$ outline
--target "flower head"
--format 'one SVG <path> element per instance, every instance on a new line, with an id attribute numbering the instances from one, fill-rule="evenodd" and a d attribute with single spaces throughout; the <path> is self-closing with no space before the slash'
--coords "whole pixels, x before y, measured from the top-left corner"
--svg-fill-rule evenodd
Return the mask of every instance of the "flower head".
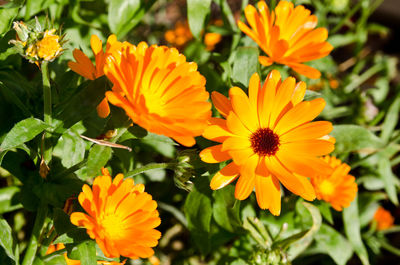
<path id="1" fill-rule="evenodd" d="M 255 187 L 257 202 L 262 209 L 268 209 L 275 215 L 279 215 L 281 207 L 280 200 L 280 183 L 294 193 L 308 200 L 313 200 L 315 196 L 314 189 L 308 179 L 304 175 L 310 176 L 331 170 L 328 165 L 317 157 L 329 153 L 335 148 L 327 135 L 332 129 L 331 122 L 323 121 L 311 122 L 321 112 L 325 105 L 325 101 L 320 98 L 306 102 L 302 102 L 306 88 L 305 82 L 296 82 L 294 78 L 290 77 L 283 81 L 278 71 L 274 70 L 268 76 L 263 86 L 261 86 L 258 74 L 253 74 L 250 80 L 248 97 L 239 87 L 232 87 L 229 92 L 230 99 L 214 91 L 212 95 L 213 103 L 224 119 L 216 118 L 210 118 L 210 124 L 202 134 L 205 138 L 222 143 L 205 149 L 199 154 L 202 160 L 209 163 L 216 163 L 232 159 L 234 160 L 214 175 L 210 185 L 213 190 L 221 188 L 238 178 L 235 191 L 235 197 L 240 200 L 246 199 L 251 193 Z"/>
<path id="2" fill-rule="evenodd" d="M 323 200 L 330 203 L 335 210 L 340 211 L 344 208 L 348 207 L 355 197 L 358 189 L 357 185 L 353 176 L 348 174 L 351 168 L 346 163 L 342 163 L 339 159 L 330 156 L 326 156 L 320 159 L 329 164 L 332 169 L 332 174 L 319 174 L 311 177 L 311 181 L 313 186 L 314 186 L 317 197 L 319 200 Z"/>
<path id="3" fill-rule="evenodd" d="M 383 207 L 379 207 L 376 211 L 374 215 L 374 219 L 377 223 L 377 229 L 380 230 L 384 230 L 389 228 L 393 226 L 394 222 L 394 218 L 389 211 L 385 210 Z"/>
<path id="4" fill-rule="evenodd" d="M 17 49 L 21 55 L 27 59 L 32 63 L 36 63 L 38 65 L 43 61 L 52 61 L 56 58 L 61 55 L 64 50 L 62 47 L 65 42 L 64 40 L 64 35 L 60 35 L 59 33 L 56 33 L 57 29 L 49 29 L 43 30 L 38 20 L 36 18 L 36 24 L 34 27 L 26 24 L 21 21 L 13 23 L 13 29 L 17 32 L 17 36 L 16 40 L 11 40 L 10 43 L 14 44 Z"/>
<path id="5" fill-rule="evenodd" d="M 54 252 L 65 248 L 64 244 L 60 243 L 58 244 L 56 244 L 50 245 L 46 253 L 46 255 L 50 254 Z M 73 260 L 68 258 L 67 253 L 64 253 L 64 257 L 67 265 L 81 265 L 81 262 L 78 260 Z M 102 265 L 124 265 L 125 263 L 125 261 L 121 262 L 123 263 L 112 261 L 97 261 L 97 264 Z"/>
<path id="6" fill-rule="evenodd" d="M 193 39 L 193 36 L 190 30 L 189 25 L 187 21 L 185 22 L 178 21 L 175 25 L 175 28 L 167 31 L 165 32 L 164 37 L 167 42 L 175 46 L 180 49 L 184 47 L 186 43 Z"/>
<path id="7" fill-rule="evenodd" d="M 197 71 L 197 63 L 186 62 L 186 58 L 175 49 L 164 46 L 149 46 L 142 41 L 138 46 L 128 44 L 118 51 L 107 57 L 107 61 L 104 69 L 105 73 L 114 85 L 111 91 L 106 92 L 107 99 L 111 103 L 124 109 L 128 116 L 137 124 L 151 132 L 167 136 L 186 146 L 191 146 L 195 144 L 195 136 L 201 135 L 207 125 L 207 121 L 211 115 L 211 105 L 208 101 L 209 95 L 205 88 L 206 79 Z"/>
<path id="8" fill-rule="evenodd" d="M 160 231 L 153 229 L 161 223 L 157 209 L 157 204 L 148 193 L 144 192 L 144 185 L 140 184 L 135 185 L 132 179 L 123 180 L 123 175 L 119 174 L 112 180 L 107 170 L 103 170 L 103 175 L 95 178 L 93 184 L 92 188 L 85 184 L 82 191 L 79 195 L 78 199 L 87 214 L 80 212 L 74 212 L 71 216 L 71 221 L 74 225 L 85 227 L 89 236 L 96 241 L 100 248 L 107 257 L 119 257 L 120 255 L 134 259 L 151 257 L 155 252 L 151 248 L 156 246 L 161 235 Z"/>
<path id="9" fill-rule="evenodd" d="M 216 44 L 218 44 L 222 39 L 222 35 L 218 33 L 212 32 L 208 32 L 210 33 L 206 33 L 204 37 L 204 42 L 206 46 L 206 50 L 211 51 L 215 48 Z"/>
<path id="10" fill-rule="evenodd" d="M 328 36 L 328 31 L 324 28 L 315 28 L 317 24 L 317 17 L 311 14 L 310 10 L 301 5 L 294 7 L 293 3 L 286 1 L 280 1 L 274 11 L 270 11 L 264 1 L 258 2 L 258 11 L 254 6 L 250 5 L 246 7 L 244 12 L 250 27 L 238 20 L 238 27 L 247 35 L 254 40 L 268 56 L 260 56 L 259 60 L 262 65 L 268 66 L 275 62 L 275 63 L 287 65 L 297 72 L 310 78 L 320 78 L 320 71 L 304 64 L 306 62 L 327 56 L 333 48 L 326 40 Z"/>
<path id="11" fill-rule="evenodd" d="M 102 42 L 97 35 L 92 35 L 90 40 L 92 51 L 95 57 L 95 61 L 96 65 L 94 65 L 90 59 L 81 50 L 77 49 L 73 50 L 73 55 L 76 61 L 76 62 L 71 61 L 67 63 L 71 70 L 84 77 L 91 80 L 94 80 L 104 75 L 104 67 L 106 56 L 111 50 L 113 48 L 120 47 L 121 43 L 117 41 L 116 36 L 112 34 L 107 40 L 106 49 L 105 53 L 103 50 Z M 100 117 L 104 118 L 108 116 L 110 112 L 110 108 L 105 97 L 97 107 L 97 112 Z"/>

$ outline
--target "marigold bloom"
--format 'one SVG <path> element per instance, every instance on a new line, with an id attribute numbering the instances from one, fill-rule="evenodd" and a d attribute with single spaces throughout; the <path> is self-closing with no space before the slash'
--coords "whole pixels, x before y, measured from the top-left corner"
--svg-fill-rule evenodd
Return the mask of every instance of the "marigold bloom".
<path id="1" fill-rule="evenodd" d="M 50 245 L 46 253 L 46 255 L 50 254 L 54 252 L 65 248 L 64 244 L 60 243 L 55 245 Z M 64 257 L 67 265 L 81 265 L 81 262 L 78 260 L 74 260 L 70 259 L 67 257 L 67 253 L 64 253 Z M 123 263 L 112 261 L 97 261 L 97 264 L 102 265 L 124 265 L 125 263 L 125 261 L 121 262 Z"/>
<path id="2" fill-rule="evenodd" d="M 274 69 L 268 76 L 261 88 L 259 77 L 256 73 L 251 77 L 249 87 L 249 98 L 239 87 L 232 87 L 229 92 L 229 99 L 217 92 L 213 92 L 212 101 L 217 109 L 225 119 L 211 118 L 209 127 L 204 131 L 203 136 L 208 139 L 222 143 L 205 149 L 200 154 L 201 159 L 208 163 L 217 163 L 231 159 L 234 160 L 217 173 L 209 184 L 213 190 L 221 188 L 238 178 L 235 191 L 235 197 L 240 200 L 246 199 L 251 193 L 255 187 L 257 202 L 262 209 L 269 209 L 272 214 L 279 215 L 281 207 L 280 196 L 280 182 L 291 191 L 307 200 L 313 200 L 315 196 L 314 189 L 309 181 L 304 175 L 310 176 L 330 170 L 329 166 L 317 157 L 331 152 L 334 146 L 327 134 L 332 130 L 332 123 L 325 121 L 310 122 L 324 109 L 325 101 L 321 98 L 306 102 L 302 102 L 306 88 L 305 82 L 296 82 L 292 76 L 282 82 L 280 73 Z"/>
<path id="3" fill-rule="evenodd" d="M 329 164 L 332 169 L 333 170 L 331 174 L 319 174 L 311 177 L 311 181 L 315 189 L 316 195 L 319 200 L 323 200 L 330 203 L 335 210 L 340 211 L 344 208 L 349 207 L 351 203 L 354 199 L 357 193 L 358 188 L 353 176 L 348 174 L 351 168 L 346 163 L 342 163 L 339 159 L 330 156 L 326 156 L 320 159 Z"/>
<path id="4" fill-rule="evenodd" d="M 196 143 L 194 137 L 201 135 L 207 125 L 207 121 L 211 115 L 211 105 L 208 101 L 209 95 L 205 88 L 206 79 L 197 71 L 197 63 L 186 62 L 186 58 L 174 48 L 154 45 L 149 47 L 142 41 L 137 47 L 131 44 L 127 44 L 118 51 L 107 57 L 107 61 L 104 69 L 105 73 L 114 85 L 111 91 L 106 92 L 107 99 L 111 103 L 124 109 L 128 116 L 137 124 L 151 132 L 167 136 L 186 146 L 192 146 Z"/>
<path id="5" fill-rule="evenodd" d="M 320 78 L 320 72 L 316 69 L 304 64 L 306 62 L 327 56 L 333 48 L 326 40 L 328 36 L 328 31 L 324 28 L 315 28 L 317 24 L 317 17 L 311 14 L 310 10 L 301 5 L 294 7 L 293 3 L 286 1 L 280 1 L 274 11 L 269 11 L 268 7 L 264 1 L 259 1 L 258 6 L 259 12 L 252 4 L 246 7 L 244 12 L 250 27 L 238 20 L 238 27 L 247 35 L 255 41 L 268 56 L 259 56 L 259 60 L 262 65 L 268 66 L 275 62 L 289 66 L 295 71 L 310 78 Z"/>
<path id="6" fill-rule="evenodd" d="M 215 48 L 215 45 L 219 43 L 222 39 L 222 35 L 218 33 L 210 32 L 208 33 L 206 33 L 204 37 L 204 43 L 206 46 L 206 50 L 211 51 Z"/>
<path id="7" fill-rule="evenodd" d="M 75 225 L 85 227 L 89 236 L 96 241 L 103 252 L 107 257 L 119 257 L 120 255 L 134 259 L 151 257 L 155 252 L 151 248 L 156 246 L 161 235 L 160 231 L 153 229 L 160 224 L 160 220 L 156 202 L 152 200 L 152 196 L 144 191 L 144 184 L 139 184 L 135 185 L 132 179 L 123 179 L 123 175 L 119 174 L 112 180 L 107 170 L 103 170 L 103 175 L 95 178 L 92 189 L 86 184 L 83 186 L 83 190 L 79 195 L 78 200 L 87 213 L 75 212 L 71 214 L 71 222 Z"/>
<path id="8" fill-rule="evenodd" d="M 376 211 L 374 215 L 374 219 L 377 223 L 377 229 L 380 230 L 384 230 L 389 228 L 393 226 L 394 222 L 394 218 L 389 211 L 385 210 L 383 207 L 379 207 Z"/>
<path id="9" fill-rule="evenodd" d="M 102 42 L 96 35 L 92 35 L 90 40 L 92 51 L 95 57 L 96 67 L 92 62 L 81 50 L 77 49 L 73 50 L 73 56 L 77 62 L 69 61 L 68 65 L 71 70 L 84 77 L 91 80 L 94 80 L 104 75 L 104 67 L 106 56 L 110 51 L 112 47 L 116 44 L 121 44 L 117 40 L 116 36 L 112 34 L 108 37 L 106 47 L 106 52 L 103 51 Z M 100 118 L 106 118 L 110 112 L 110 108 L 105 97 L 97 107 L 97 112 Z"/>
<path id="10" fill-rule="evenodd" d="M 178 21 L 175 25 L 175 28 L 171 30 L 166 31 L 164 35 L 165 40 L 169 43 L 177 47 L 178 48 L 183 48 L 186 44 L 188 42 L 193 39 L 193 36 L 191 32 L 187 21 L 185 22 Z"/>

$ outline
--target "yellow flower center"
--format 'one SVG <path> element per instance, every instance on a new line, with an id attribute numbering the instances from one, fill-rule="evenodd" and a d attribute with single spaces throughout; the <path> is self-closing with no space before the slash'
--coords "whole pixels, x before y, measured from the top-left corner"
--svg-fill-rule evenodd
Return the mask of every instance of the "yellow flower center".
<path id="1" fill-rule="evenodd" d="M 322 194 L 326 196 L 332 195 L 334 193 L 335 189 L 334 184 L 331 182 L 327 180 L 323 180 L 319 186 L 319 189 Z"/>
<path id="2" fill-rule="evenodd" d="M 125 231 L 123 221 L 119 216 L 114 214 L 110 214 L 110 215 L 105 216 L 101 224 L 105 232 L 108 236 L 109 238 L 113 239 L 117 239 L 122 237 L 125 235 Z"/>
<path id="3" fill-rule="evenodd" d="M 45 35 L 45 37 L 41 40 L 36 43 L 37 53 L 40 59 L 41 58 L 45 60 L 51 60 L 55 58 L 61 51 L 61 47 L 59 43 L 59 36 L 57 35 Z"/>
<path id="4" fill-rule="evenodd" d="M 250 140 L 251 146 L 254 152 L 255 153 L 261 156 L 270 156 L 275 154 L 279 149 L 280 142 L 279 141 L 279 136 L 272 131 L 271 129 L 267 128 L 260 128 L 250 136 Z"/>

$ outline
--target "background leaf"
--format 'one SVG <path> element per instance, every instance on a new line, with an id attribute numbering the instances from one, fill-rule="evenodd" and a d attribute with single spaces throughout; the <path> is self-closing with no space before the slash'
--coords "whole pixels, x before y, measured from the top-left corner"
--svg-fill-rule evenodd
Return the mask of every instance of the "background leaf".
<path id="1" fill-rule="evenodd" d="M 188 20 L 191 32 L 195 38 L 200 39 L 202 31 L 203 31 L 206 18 L 209 15 L 210 11 L 211 0 L 187 0 L 187 8 Z"/>

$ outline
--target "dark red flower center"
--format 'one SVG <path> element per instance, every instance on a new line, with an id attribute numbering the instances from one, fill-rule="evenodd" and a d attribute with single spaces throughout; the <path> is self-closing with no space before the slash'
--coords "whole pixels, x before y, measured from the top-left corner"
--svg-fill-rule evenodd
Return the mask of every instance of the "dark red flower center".
<path id="1" fill-rule="evenodd" d="M 273 155 L 279 150 L 279 146 L 280 144 L 278 135 L 274 133 L 271 129 L 267 128 L 261 128 L 252 134 L 250 138 L 251 146 L 254 152 L 255 153 L 261 156 L 269 156 Z"/>

